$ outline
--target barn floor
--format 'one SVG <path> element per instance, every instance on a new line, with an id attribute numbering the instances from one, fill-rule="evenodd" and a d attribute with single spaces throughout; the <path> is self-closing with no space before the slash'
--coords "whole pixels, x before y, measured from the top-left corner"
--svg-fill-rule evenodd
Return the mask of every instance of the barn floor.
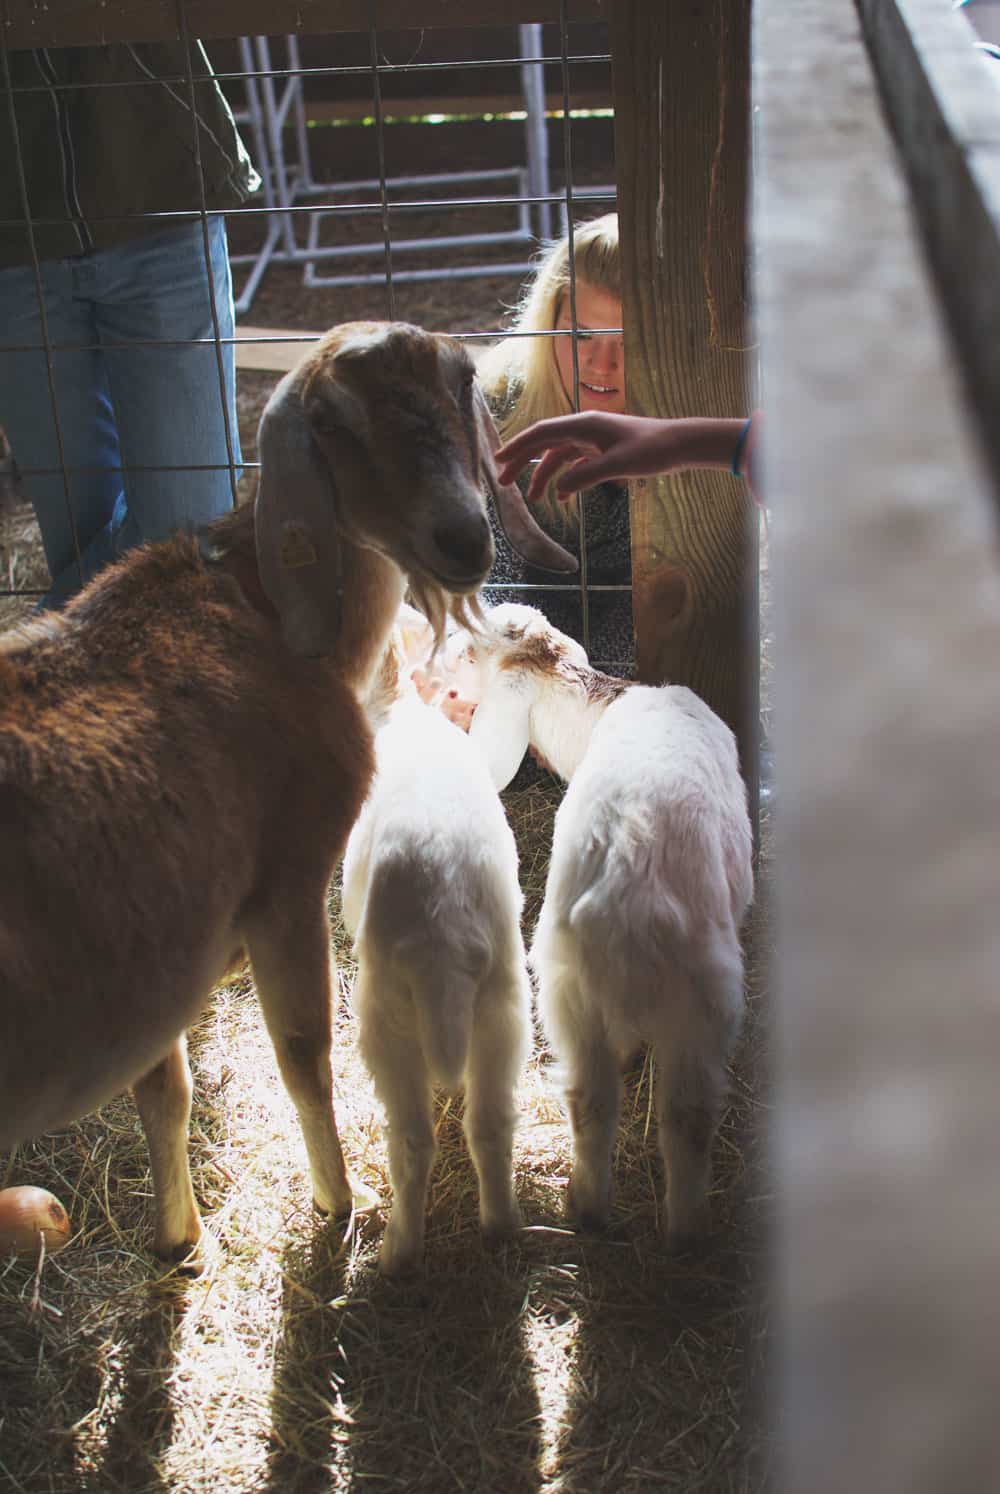
<path id="1" fill-rule="evenodd" d="M 715 1148 L 714 1234 L 699 1256 L 671 1260 L 657 1234 L 659 1177 L 649 1064 L 630 1073 L 616 1167 L 616 1213 L 607 1237 L 577 1235 L 562 1218 L 570 1139 L 544 1051 L 539 1045 L 524 1083 L 515 1168 L 527 1225 L 515 1243 L 488 1254 L 476 1229 L 474 1180 L 461 1138 L 459 1106 L 441 1106 L 424 1275 L 407 1283 L 387 1283 L 375 1270 L 384 1211 L 360 1215 L 345 1238 L 311 1212 L 304 1151 L 247 976 L 218 990 L 191 1040 L 196 1092 L 190 1155 L 211 1241 L 209 1270 L 199 1281 L 161 1275 L 150 1255 L 149 1175 L 138 1119 L 127 1098 L 63 1132 L 23 1145 L 7 1159 L 0 1180 L 50 1187 L 70 1210 L 75 1233 L 68 1249 L 42 1262 L 0 1262 L 0 1478 L 23 1494 L 294 1494 L 364 1487 L 437 1494 L 453 1489 L 488 1494 L 632 1494 L 651 1489 L 748 1494 L 769 1484 L 765 1407 L 768 1189 L 764 1159 L 767 1076 L 768 835 L 765 815 L 757 901 L 746 930 L 748 1021 L 733 1071 L 731 1104 Z M 377 1106 L 354 1046 L 348 996 L 354 971 L 333 888 L 331 907 L 341 995 L 335 1056 L 338 1121 L 352 1172 L 386 1200 L 389 1193 Z M 491 330 L 517 291 L 514 277 L 397 286 L 394 315 L 440 330 Z M 275 268 L 245 320 L 259 326 L 321 328 L 343 319 L 389 314 L 381 289 L 304 291 L 297 271 Z M 539 906 L 559 785 L 547 779 L 504 797 L 520 850 L 528 933 Z M 29 509 L 0 515 L 0 566 L 20 587 L 46 583 Z M 252 459 L 254 426 L 276 374 L 241 372 L 238 389 L 244 457 Z M 4 602 L 0 625 L 25 614 L 27 602 Z"/>
<path id="2" fill-rule="evenodd" d="M 523 1084 L 515 1170 L 527 1226 L 515 1243 L 488 1254 L 477 1236 L 474 1181 L 455 1107 L 441 1106 L 424 1275 L 407 1282 L 387 1283 L 375 1269 L 383 1212 L 360 1216 L 346 1239 L 312 1213 L 302 1142 L 247 978 L 220 990 L 191 1038 L 196 1090 L 191 1146 L 195 1185 L 212 1239 L 209 1271 L 197 1282 L 161 1276 L 149 1254 L 149 1182 L 144 1142 L 130 1101 L 118 1100 L 81 1124 L 21 1147 L 9 1160 L 3 1180 L 46 1185 L 69 1207 L 75 1232 L 71 1246 L 36 1269 L 23 1261 L 0 1266 L 0 1472 L 11 1490 L 52 1494 L 295 1494 L 370 1487 L 429 1494 L 452 1489 L 491 1494 L 666 1490 L 749 1494 L 767 1487 L 765 1282 L 767 1190 L 762 1157 L 767 1051 L 764 970 L 769 936 L 766 864 L 747 933 L 749 1021 L 733 1070 L 732 1101 L 715 1147 L 714 1233 L 702 1255 L 675 1260 L 664 1254 L 657 1231 L 658 1163 L 648 1065 L 629 1075 L 617 1158 L 615 1223 L 603 1239 L 569 1232 L 562 1213 L 570 1138 L 540 1046 Z M 389 1190 L 375 1100 L 354 1048 L 347 994 L 354 972 L 332 899 L 342 997 L 335 1057 L 338 1120 L 351 1172 L 387 1200 Z M 543 783 L 505 798 L 519 844 L 531 923 L 536 916 L 558 786 Z"/>

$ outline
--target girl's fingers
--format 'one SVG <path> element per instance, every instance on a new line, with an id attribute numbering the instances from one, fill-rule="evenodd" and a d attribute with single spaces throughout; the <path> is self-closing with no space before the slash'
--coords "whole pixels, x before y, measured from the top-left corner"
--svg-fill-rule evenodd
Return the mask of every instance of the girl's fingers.
<path id="1" fill-rule="evenodd" d="M 575 454 L 572 448 L 561 446 L 549 450 L 543 455 L 532 473 L 527 495 L 529 501 L 540 499 L 555 476 L 573 459 Z"/>
<path id="2" fill-rule="evenodd" d="M 577 480 L 577 469 L 587 462 L 600 456 L 600 452 L 589 444 L 575 442 L 562 444 L 546 451 L 533 472 L 527 495 L 529 501 L 541 498 L 551 482 L 557 478 L 556 485 L 560 493 L 570 494 L 578 491 L 587 483 Z"/>
<path id="3" fill-rule="evenodd" d="M 527 428 L 499 447 L 494 455 L 498 464 L 517 469 L 526 465 L 528 461 L 554 446 L 568 443 L 581 448 L 593 446 L 598 450 L 601 415 L 588 413 L 544 419 Z"/>
<path id="4" fill-rule="evenodd" d="M 568 498 L 572 495 L 601 481 L 610 474 L 606 471 L 607 464 L 599 454 L 577 460 L 558 477 L 556 484 L 558 496 Z"/>

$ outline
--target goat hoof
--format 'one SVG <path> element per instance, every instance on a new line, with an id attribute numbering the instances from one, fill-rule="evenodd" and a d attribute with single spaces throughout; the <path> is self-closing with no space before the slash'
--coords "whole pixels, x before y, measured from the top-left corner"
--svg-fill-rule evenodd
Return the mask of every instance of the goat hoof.
<path id="1" fill-rule="evenodd" d="M 672 1220 L 668 1204 L 664 1206 L 664 1213 L 661 1224 L 665 1247 L 668 1253 L 675 1256 L 684 1255 L 704 1250 L 708 1241 L 710 1217 L 707 1205 L 703 1202 L 682 1212 L 679 1217 L 676 1210 Z"/>
<path id="2" fill-rule="evenodd" d="M 706 1242 L 706 1238 L 703 1231 L 696 1229 L 672 1230 L 668 1228 L 665 1233 L 664 1240 L 666 1250 L 671 1256 L 678 1257 L 698 1253 L 704 1250 Z"/>
<path id="3" fill-rule="evenodd" d="M 378 1210 L 383 1207 L 383 1201 L 380 1195 L 373 1189 L 361 1182 L 354 1182 L 353 1187 L 353 1195 L 352 1206 L 355 1214 L 369 1214 Z"/>
<path id="4" fill-rule="evenodd" d="M 324 1219 L 345 1220 L 350 1216 L 354 1208 L 353 1192 L 349 1191 L 345 1196 L 327 1200 L 321 1199 L 314 1194 L 312 1200 L 314 1211 Z"/>
<path id="5" fill-rule="evenodd" d="M 391 1278 L 401 1277 L 414 1274 L 422 1268 L 422 1247 L 414 1247 L 406 1243 L 395 1240 L 387 1233 L 383 1240 L 379 1255 L 379 1270 L 382 1275 Z"/>
<path id="6" fill-rule="evenodd" d="M 574 1211 L 571 1217 L 575 1226 L 578 1231 L 589 1234 L 604 1234 L 609 1226 L 609 1213 L 594 1208 Z"/>
<path id="7" fill-rule="evenodd" d="M 665 1246 L 668 1254 L 673 1257 L 681 1257 L 695 1253 L 701 1245 L 701 1238 L 696 1234 L 688 1232 L 672 1232 L 668 1231 L 665 1237 Z"/>
<path id="8" fill-rule="evenodd" d="M 709 1219 L 705 1207 L 700 1207 L 688 1212 L 681 1222 L 672 1223 L 667 1209 L 662 1225 L 665 1248 L 670 1255 L 677 1256 L 704 1251 L 708 1241 L 709 1231 Z"/>
<path id="9" fill-rule="evenodd" d="M 339 1223 L 345 1223 L 354 1215 L 371 1213 L 381 1207 L 381 1199 L 376 1192 L 363 1183 L 354 1182 L 348 1197 L 331 1205 L 325 1205 L 314 1197 L 313 1205 L 317 1213 L 324 1218 Z"/>
<path id="10" fill-rule="evenodd" d="M 483 1220 L 481 1224 L 481 1234 L 484 1245 L 488 1248 L 496 1248 L 506 1243 L 520 1231 L 523 1222 L 520 1209 L 515 1205 L 510 1211 L 492 1217 L 488 1220 Z"/>
<path id="11" fill-rule="evenodd" d="M 159 1261 L 171 1272 L 177 1276 L 195 1279 L 204 1273 L 206 1265 L 203 1236 L 199 1236 L 195 1241 L 183 1241 L 174 1245 L 162 1246 L 158 1245 L 154 1247 L 154 1253 Z"/>
<path id="12" fill-rule="evenodd" d="M 603 1233 L 607 1228 L 610 1221 L 610 1199 L 580 1198 L 580 1191 L 571 1181 L 566 1197 L 566 1212 L 568 1221 L 578 1230 L 588 1233 Z"/>

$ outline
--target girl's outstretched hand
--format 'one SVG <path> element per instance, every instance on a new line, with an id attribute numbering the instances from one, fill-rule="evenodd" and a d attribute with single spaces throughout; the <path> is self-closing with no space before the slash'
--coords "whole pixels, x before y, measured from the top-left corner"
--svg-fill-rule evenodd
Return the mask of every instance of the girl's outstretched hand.
<path id="1" fill-rule="evenodd" d="M 553 480 L 557 494 L 565 497 L 603 481 L 662 474 L 694 467 L 729 467 L 745 421 L 726 418 L 688 418 L 670 419 L 604 412 L 584 412 L 538 421 L 502 445 L 495 454 L 500 482 L 511 483 L 532 458 L 539 458 L 527 492 L 528 500 L 539 499 Z"/>

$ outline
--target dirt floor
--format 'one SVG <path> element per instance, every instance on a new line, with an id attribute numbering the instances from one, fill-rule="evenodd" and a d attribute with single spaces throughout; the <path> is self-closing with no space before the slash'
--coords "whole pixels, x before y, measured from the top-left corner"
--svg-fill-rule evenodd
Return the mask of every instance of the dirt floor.
<path id="1" fill-rule="evenodd" d="M 134 1109 L 125 1097 L 76 1126 L 16 1148 L 0 1171 L 0 1183 L 33 1182 L 52 1189 L 71 1212 L 74 1234 L 68 1249 L 43 1261 L 0 1260 L 0 1481 L 23 1494 L 296 1494 L 364 1488 L 462 1494 L 630 1494 L 659 1489 L 705 1494 L 755 1494 L 768 1486 L 769 1453 L 766 1429 L 768 1182 L 764 1157 L 768 1083 L 769 854 L 765 808 L 756 903 L 746 930 L 748 1022 L 733 1068 L 731 1103 L 716 1145 L 712 1236 L 699 1255 L 670 1259 L 658 1236 L 660 1176 L 649 1062 L 629 1073 L 617 1163 L 613 1227 L 600 1239 L 572 1232 L 563 1216 L 570 1139 L 547 1053 L 539 1041 L 522 1089 L 515 1169 L 527 1227 L 513 1244 L 486 1252 L 476 1228 L 474 1182 L 462 1139 L 458 1102 L 439 1107 L 440 1156 L 432 1187 L 425 1274 L 408 1282 L 386 1283 L 375 1268 L 385 1210 L 359 1215 L 346 1236 L 313 1215 L 301 1140 L 247 975 L 219 989 L 191 1038 L 196 1090 L 190 1147 L 196 1187 L 211 1238 L 209 1270 L 197 1282 L 162 1273 L 150 1254 L 150 1184 L 145 1148 Z M 339 984 L 336 1084 L 338 1118 L 350 1168 L 384 1200 L 390 1196 L 378 1109 L 355 1047 L 349 998 L 354 968 L 333 888 L 331 915 Z M 391 314 L 437 330 L 492 332 L 517 292 L 517 276 L 398 285 Z M 299 269 L 271 269 L 245 323 L 316 330 L 346 318 L 390 315 L 382 287 L 305 291 Z M 520 849 L 527 934 L 538 914 L 560 784 L 546 778 L 503 797 Z M 46 578 L 29 509 L 21 505 L 0 525 L 0 567 L 15 587 L 43 586 Z M 277 375 L 242 371 L 238 391 L 244 458 L 253 461 L 255 421 Z M 25 615 L 31 599 L 9 599 L 3 623 Z"/>

